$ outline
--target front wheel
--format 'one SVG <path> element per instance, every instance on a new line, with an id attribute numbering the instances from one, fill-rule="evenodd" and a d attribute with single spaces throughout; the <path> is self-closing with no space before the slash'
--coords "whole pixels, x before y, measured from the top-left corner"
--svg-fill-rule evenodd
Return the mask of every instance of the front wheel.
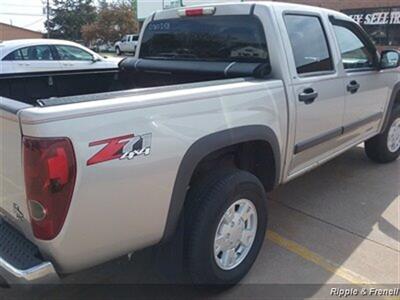
<path id="1" fill-rule="evenodd" d="M 185 209 L 185 246 L 184 251 L 185 263 L 192 281 L 196 285 L 212 284 L 229 285 L 239 282 L 247 273 L 253 264 L 259 252 L 264 240 L 267 223 L 267 217 L 266 194 L 260 181 L 253 175 L 247 172 L 239 170 L 232 170 L 227 172 L 216 173 L 192 187 L 187 200 L 189 204 Z"/>
<path id="2" fill-rule="evenodd" d="M 394 106 L 394 108 L 390 116 L 389 123 L 386 129 L 380 134 L 369 140 L 365 142 L 365 150 L 368 157 L 372 160 L 379 163 L 388 163 L 396 160 L 400 155 L 400 105 Z"/>

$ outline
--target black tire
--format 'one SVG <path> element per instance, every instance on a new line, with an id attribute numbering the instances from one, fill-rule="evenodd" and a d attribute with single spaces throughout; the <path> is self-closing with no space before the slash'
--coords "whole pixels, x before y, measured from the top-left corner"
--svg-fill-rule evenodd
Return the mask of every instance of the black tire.
<path id="1" fill-rule="evenodd" d="M 184 263 L 193 284 L 198 285 L 215 285 L 228 286 L 237 283 L 248 273 L 256 258 L 264 241 L 267 224 L 267 211 L 266 194 L 263 186 L 257 177 L 247 172 L 235 169 L 231 169 L 217 172 L 196 183 L 189 191 L 185 206 L 184 225 Z M 214 256 L 214 239 L 219 222 L 227 210 L 233 203 L 240 199 L 249 199 L 257 210 L 257 226 L 255 238 L 247 255 L 239 265 L 230 270 L 224 270 L 218 266 Z"/>
<path id="2" fill-rule="evenodd" d="M 392 111 L 390 116 L 387 128 L 380 134 L 376 136 L 365 142 L 365 151 L 368 158 L 375 162 L 380 163 L 387 163 L 395 161 L 400 155 L 400 147 L 397 151 L 393 152 L 390 151 L 388 145 L 388 139 L 389 131 L 392 125 L 396 120 L 400 118 L 400 105 L 396 105 Z"/>
<path id="3" fill-rule="evenodd" d="M 124 53 L 119 49 L 121 48 L 117 47 L 116 47 L 115 51 L 116 49 L 116 55 L 119 56 L 120 56 Z"/>

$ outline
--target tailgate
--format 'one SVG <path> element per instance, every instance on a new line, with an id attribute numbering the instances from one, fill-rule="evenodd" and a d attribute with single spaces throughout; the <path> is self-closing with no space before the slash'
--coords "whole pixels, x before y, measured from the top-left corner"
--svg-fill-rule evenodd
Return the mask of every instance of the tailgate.
<path id="1" fill-rule="evenodd" d="M 30 235 L 29 215 L 27 209 L 27 205 L 25 200 L 24 181 L 22 164 L 21 141 L 21 134 L 19 120 L 17 115 L 18 111 L 27 106 L 18 102 L 4 98 L 0 98 L 0 216 L 15 227 L 26 234 Z"/>

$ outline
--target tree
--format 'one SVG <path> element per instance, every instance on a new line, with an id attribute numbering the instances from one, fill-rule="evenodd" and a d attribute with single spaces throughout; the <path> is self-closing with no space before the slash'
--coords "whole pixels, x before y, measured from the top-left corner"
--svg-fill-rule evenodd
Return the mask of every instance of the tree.
<path id="1" fill-rule="evenodd" d="M 92 0 L 53 0 L 53 7 L 51 11 L 49 25 L 49 30 L 51 38 L 58 38 L 78 41 L 82 39 L 82 28 L 83 26 L 94 22 L 96 18 L 96 8 Z"/>
<path id="2" fill-rule="evenodd" d="M 124 35 L 130 33 L 134 33 L 138 31 L 139 27 L 136 15 L 131 4 L 125 1 L 119 1 L 121 2 L 100 5 L 99 11 L 97 19 L 93 22 L 82 27 L 82 35 L 84 40 L 88 43 L 96 40 L 100 40 L 104 42 L 113 42 L 119 39 Z"/>

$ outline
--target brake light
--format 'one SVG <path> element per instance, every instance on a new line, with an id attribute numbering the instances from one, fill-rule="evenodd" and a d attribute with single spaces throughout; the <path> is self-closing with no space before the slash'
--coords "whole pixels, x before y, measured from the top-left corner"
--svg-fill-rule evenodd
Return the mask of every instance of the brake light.
<path id="1" fill-rule="evenodd" d="M 181 17 L 191 17 L 196 16 L 213 15 L 215 12 L 216 8 L 214 7 L 204 7 L 202 8 L 191 8 L 178 10 L 178 15 Z"/>
<path id="2" fill-rule="evenodd" d="M 76 173 L 76 161 L 71 141 L 67 138 L 39 138 L 23 137 L 24 170 L 26 193 L 32 229 L 35 237 L 44 240 L 50 240 L 55 238 L 61 230 L 65 221 L 70 205 L 75 183 Z"/>

